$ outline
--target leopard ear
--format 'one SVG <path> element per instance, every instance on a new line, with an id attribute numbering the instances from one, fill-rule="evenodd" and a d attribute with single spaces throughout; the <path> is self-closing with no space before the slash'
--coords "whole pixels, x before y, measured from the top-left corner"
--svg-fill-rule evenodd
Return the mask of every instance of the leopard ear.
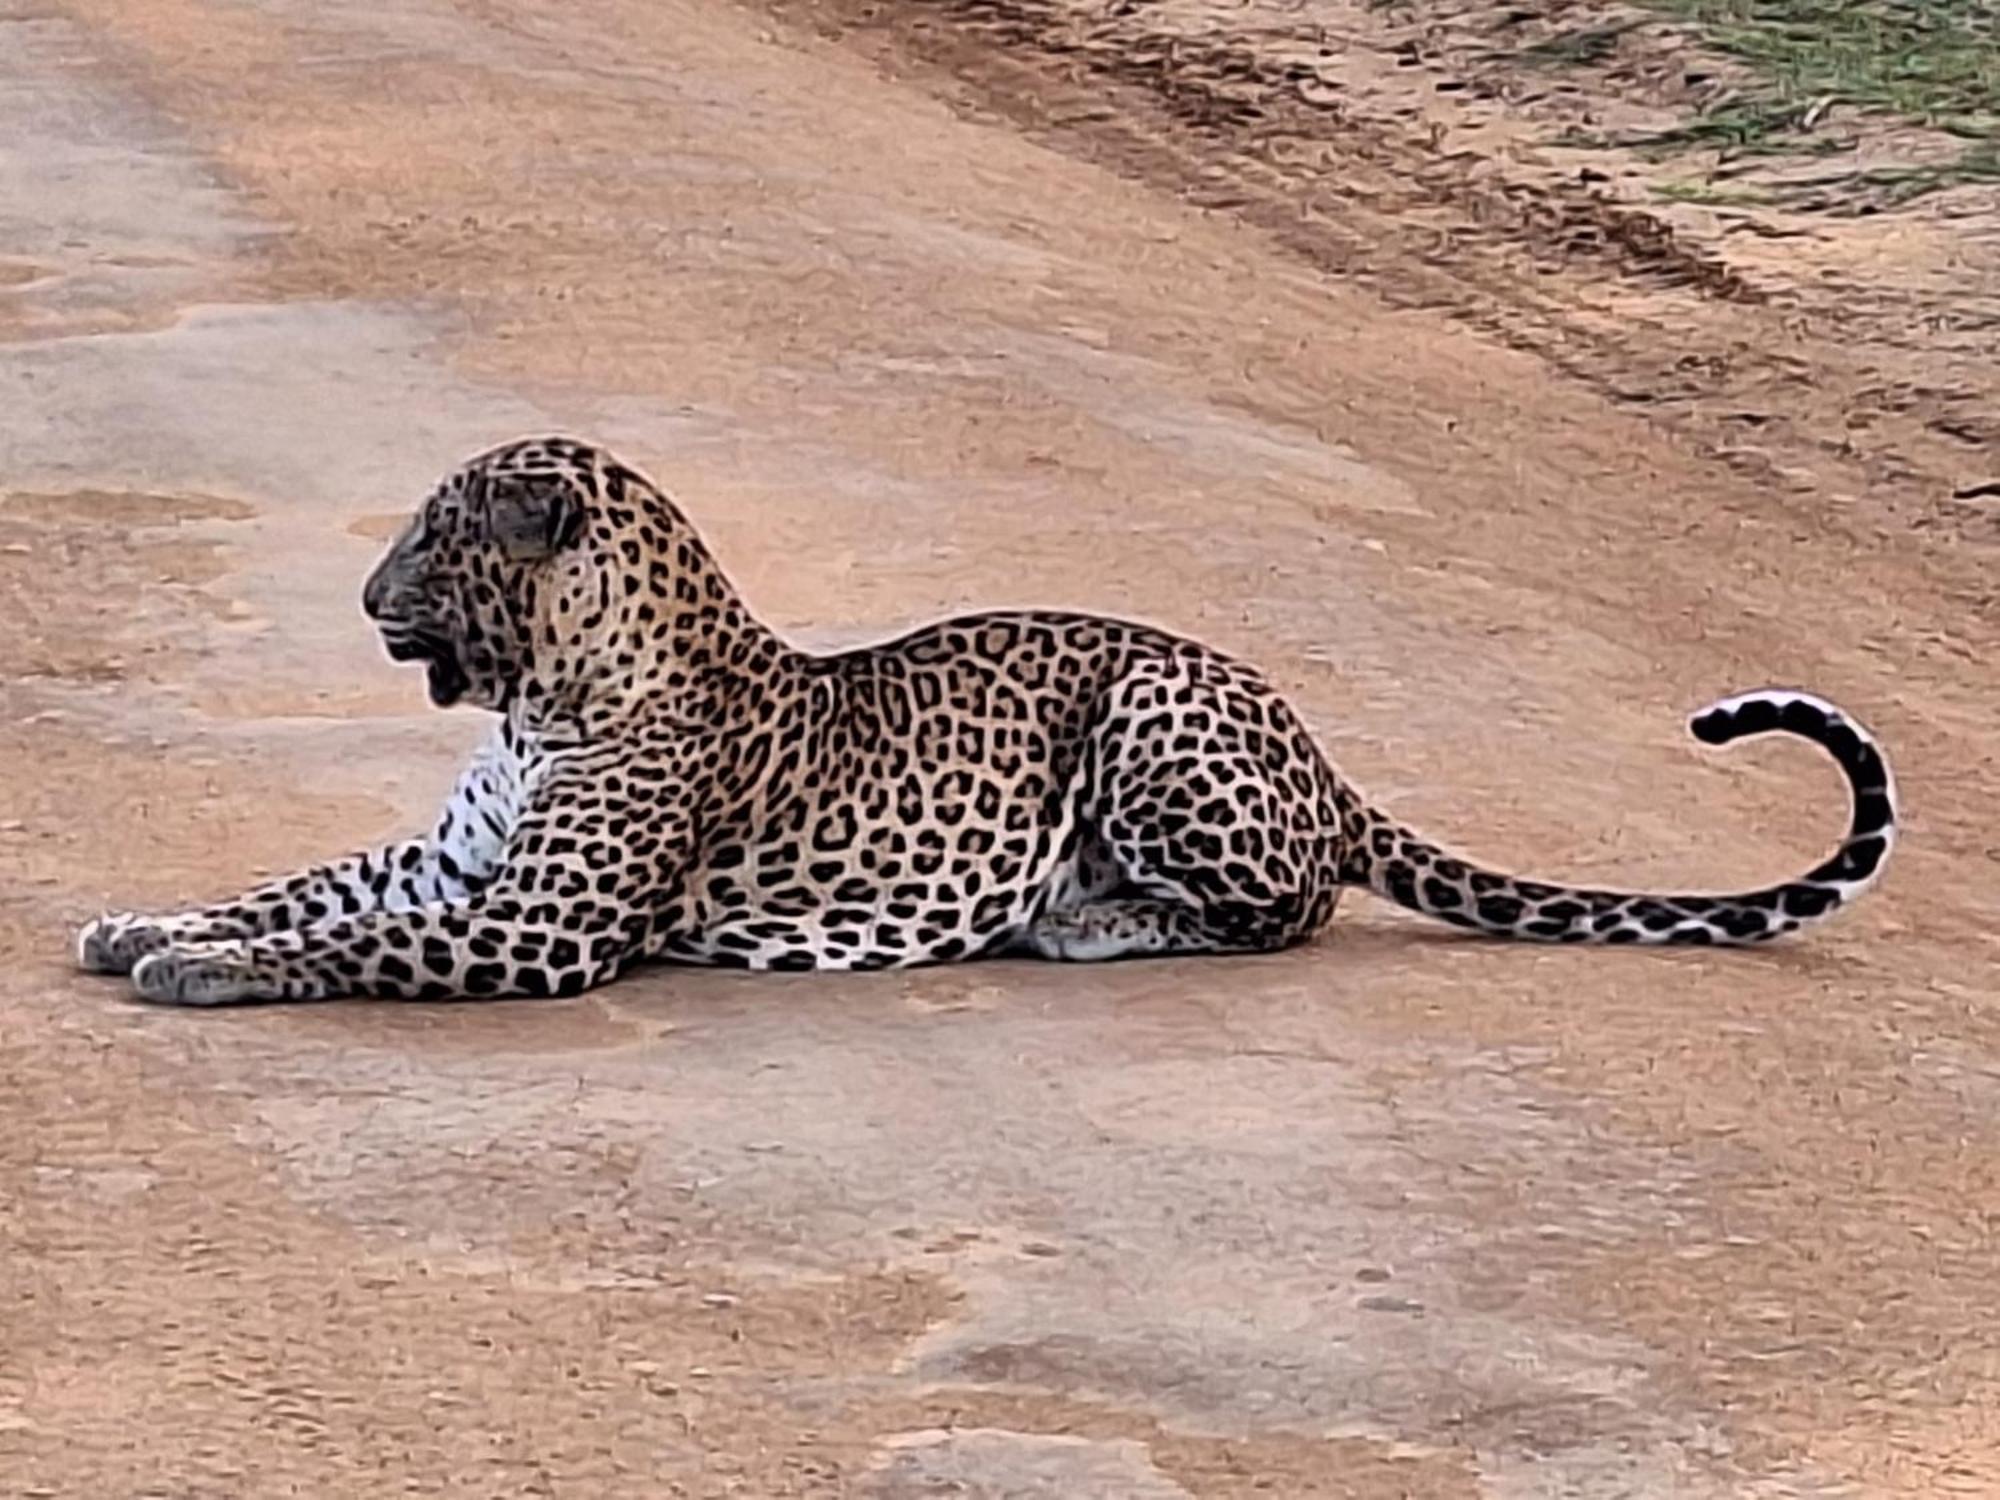
<path id="1" fill-rule="evenodd" d="M 565 477 L 541 475 L 512 475 L 493 478 L 487 486 L 486 525 L 488 538 L 512 561 L 537 561 L 573 544 L 583 531 L 587 514 L 573 484 Z"/>

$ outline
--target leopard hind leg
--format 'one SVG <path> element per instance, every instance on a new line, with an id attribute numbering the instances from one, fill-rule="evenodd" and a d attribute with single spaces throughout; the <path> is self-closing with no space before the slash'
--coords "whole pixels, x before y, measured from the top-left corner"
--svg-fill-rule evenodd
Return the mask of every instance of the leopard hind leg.
<path id="1" fill-rule="evenodd" d="M 1044 913 L 1027 928 L 1022 946 L 1044 959 L 1074 962 L 1096 962 L 1151 955 L 1270 951 L 1289 944 L 1288 923 L 1269 920 L 1265 914 L 1247 911 L 1231 914 L 1179 900 L 1143 897 L 1113 897 Z"/>
<path id="2" fill-rule="evenodd" d="M 1099 961 L 1148 955 L 1277 951 L 1307 937 L 1330 918 L 1338 893 L 1338 834 L 1324 826 L 1324 762 L 1285 704 L 1269 687 L 1226 664 L 1175 660 L 1137 668 L 1111 690 L 1079 772 L 1082 823 L 1090 831 L 1064 891 L 1022 933 L 1021 947 L 1049 959 Z"/>

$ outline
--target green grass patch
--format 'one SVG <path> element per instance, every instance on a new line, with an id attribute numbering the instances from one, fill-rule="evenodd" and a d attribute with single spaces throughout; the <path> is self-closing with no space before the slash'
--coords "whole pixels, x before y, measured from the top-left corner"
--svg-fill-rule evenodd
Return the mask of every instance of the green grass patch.
<path id="1" fill-rule="evenodd" d="M 1692 23 L 1716 48 L 1742 60 L 1772 82 L 1776 93 L 1787 100 L 1808 101 L 1829 98 L 1866 110 L 1931 122 L 1953 119 L 2000 119 L 2000 7 L 1991 0 L 1646 0 L 1651 8 Z"/>
<path id="2" fill-rule="evenodd" d="M 1692 27 L 1709 45 L 1745 64 L 1758 81 L 1673 128 L 1617 142 L 1663 156 L 1690 149 L 1714 149 L 1727 156 L 1832 154 L 1850 144 L 1813 128 L 1834 106 L 1938 129 L 1967 142 L 1958 155 L 1919 165 L 1862 169 L 1790 182 L 1773 192 L 1824 199 L 1842 189 L 1878 207 L 1905 202 L 1942 187 L 2000 177 L 2000 0 L 1642 0 L 1649 8 Z M 1586 53 L 1599 43 L 1577 38 Z"/>

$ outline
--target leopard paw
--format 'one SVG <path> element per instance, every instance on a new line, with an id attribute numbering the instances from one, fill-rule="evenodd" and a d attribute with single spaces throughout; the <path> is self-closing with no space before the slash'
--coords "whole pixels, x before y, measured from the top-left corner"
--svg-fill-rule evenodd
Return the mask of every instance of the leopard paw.
<path id="1" fill-rule="evenodd" d="M 102 914 L 79 930 L 75 948 L 76 962 L 85 972 L 119 975 L 129 974 L 140 960 L 167 947 L 170 937 L 156 920 L 139 914 L 122 912 Z"/>
<path id="2" fill-rule="evenodd" d="M 141 957 L 131 970 L 132 985 L 140 998 L 154 1003 L 201 1007 L 225 1005 L 279 997 L 278 988 L 259 978 L 256 967 L 246 956 L 223 945 L 196 948 L 169 948 Z"/>

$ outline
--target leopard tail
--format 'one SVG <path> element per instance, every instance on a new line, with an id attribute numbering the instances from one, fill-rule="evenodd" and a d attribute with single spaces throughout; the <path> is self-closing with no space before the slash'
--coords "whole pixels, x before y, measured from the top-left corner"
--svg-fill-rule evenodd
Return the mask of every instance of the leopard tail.
<path id="1" fill-rule="evenodd" d="M 1341 868 L 1341 883 L 1361 885 L 1410 910 L 1496 936 L 1541 942 L 1664 945 L 1748 945 L 1779 937 L 1825 920 L 1874 885 L 1884 871 L 1898 829 L 1894 780 L 1878 741 L 1860 724 L 1830 702 L 1799 692 L 1769 688 L 1724 699 L 1697 712 L 1689 722 L 1694 737 L 1711 746 L 1773 731 L 1799 735 L 1828 750 L 1846 775 L 1853 805 L 1847 834 L 1837 850 L 1802 876 L 1761 889 L 1722 895 L 1619 892 L 1535 882 L 1488 870 L 1449 855 L 1374 808 L 1358 807 L 1348 826 L 1367 829 L 1349 840 Z"/>

